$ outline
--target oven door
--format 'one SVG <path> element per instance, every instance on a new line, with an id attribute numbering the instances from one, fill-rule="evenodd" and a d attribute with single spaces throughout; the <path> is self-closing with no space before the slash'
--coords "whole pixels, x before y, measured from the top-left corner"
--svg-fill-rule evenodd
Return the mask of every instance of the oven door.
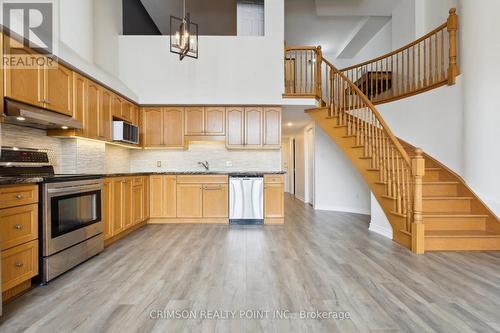
<path id="1" fill-rule="evenodd" d="M 43 245 L 43 255 L 48 256 L 73 246 L 103 232 L 102 213 L 102 180 L 86 180 L 84 181 L 75 181 L 45 184 L 44 195 Z"/>

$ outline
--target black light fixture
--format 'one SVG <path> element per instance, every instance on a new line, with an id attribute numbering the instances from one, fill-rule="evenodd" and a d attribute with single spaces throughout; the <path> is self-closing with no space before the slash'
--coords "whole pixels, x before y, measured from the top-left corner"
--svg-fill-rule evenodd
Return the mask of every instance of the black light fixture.
<path id="1" fill-rule="evenodd" d="M 170 16 L 170 52 L 178 54 L 181 61 L 186 57 L 198 59 L 198 25 L 190 20 L 190 14 L 186 12 L 186 0 L 183 0 L 183 18 L 172 16 Z"/>

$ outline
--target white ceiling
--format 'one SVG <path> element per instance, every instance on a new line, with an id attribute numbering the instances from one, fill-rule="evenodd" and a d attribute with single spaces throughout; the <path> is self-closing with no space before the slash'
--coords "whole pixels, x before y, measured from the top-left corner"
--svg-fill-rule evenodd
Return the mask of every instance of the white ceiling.
<path id="1" fill-rule="evenodd" d="M 315 0 L 315 5 L 317 16 L 391 16 L 393 10 L 401 0 Z"/>
<path id="2" fill-rule="evenodd" d="M 354 57 L 371 38 L 389 21 L 394 8 L 400 0 L 285 0 L 285 39 L 289 45 L 321 45 L 325 56 L 332 61 L 341 54 L 343 58 Z"/>
<path id="3" fill-rule="evenodd" d="M 289 136 L 294 134 L 298 131 L 303 128 L 313 120 L 308 114 L 305 113 L 305 109 L 315 107 L 313 106 L 301 106 L 283 106 L 282 123 L 282 132 L 283 136 Z M 292 123 L 292 126 L 288 126 L 288 123 Z"/>

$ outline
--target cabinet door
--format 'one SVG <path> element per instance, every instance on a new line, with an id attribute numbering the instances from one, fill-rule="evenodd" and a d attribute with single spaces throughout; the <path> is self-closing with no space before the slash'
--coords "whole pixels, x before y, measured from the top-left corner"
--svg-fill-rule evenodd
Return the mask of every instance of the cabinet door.
<path id="1" fill-rule="evenodd" d="M 164 213 L 163 206 L 163 176 L 150 176 L 150 217 L 155 218 L 162 218 Z"/>
<path id="2" fill-rule="evenodd" d="M 107 90 L 103 89 L 101 90 L 100 101 L 99 124 L 99 138 L 106 141 L 112 141 L 112 93 Z"/>
<path id="3" fill-rule="evenodd" d="M 148 176 L 144 176 L 144 185 L 145 183 L 144 192 L 144 200 L 143 204 L 144 210 L 144 220 L 148 220 L 150 217 L 150 179 Z"/>
<path id="4" fill-rule="evenodd" d="M 113 200 L 112 211 L 112 215 L 111 213 L 113 223 L 112 224 L 112 232 L 113 236 L 115 236 L 122 232 L 124 228 L 123 205 L 123 198 L 124 178 L 113 178 L 112 185 L 112 192 Z"/>
<path id="5" fill-rule="evenodd" d="M 100 96 L 100 87 L 94 82 L 88 80 L 87 83 L 87 107 L 86 107 L 88 123 L 88 127 L 87 132 L 89 137 L 99 139 L 100 115 L 100 104 L 99 100 Z"/>
<path id="6" fill-rule="evenodd" d="M 83 127 L 81 130 L 78 130 L 78 133 L 83 136 L 87 136 L 87 128 L 88 126 L 86 117 L 87 89 L 87 79 L 81 75 L 74 72 L 73 75 L 73 87 L 74 91 L 73 96 L 73 114 L 74 118 L 82 123 Z"/>
<path id="7" fill-rule="evenodd" d="M 226 108 L 226 145 L 228 148 L 232 147 L 236 148 L 244 146 L 244 108 Z"/>
<path id="8" fill-rule="evenodd" d="M 202 202 L 203 192 L 201 184 L 177 184 L 177 217 L 182 218 L 202 218 Z"/>
<path id="9" fill-rule="evenodd" d="M 263 108 L 253 107 L 251 108 L 245 108 L 245 146 L 250 148 L 253 147 L 262 147 L 262 130 Z"/>
<path id="10" fill-rule="evenodd" d="M 29 104 L 37 106 L 44 107 L 43 98 L 44 100 L 43 91 L 43 67 L 29 68 L 12 68 L 9 66 L 5 68 L 5 96 Z M 24 48 L 22 44 L 9 37 L 5 36 L 5 44 L 6 54 L 22 57 L 27 56 L 33 56 L 40 57 L 29 49 Z"/>
<path id="11" fill-rule="evenodd" d="M 204 135 L 204 107 L 187 107 L 185 110 L 185 135 Z"/>
<path id="12" fill-rule="evenodd" d="M 163 115 L 163 145 L 169 147 L 184 147 L 184 108 L 174 107 L 164 108 Z"/>
<path id="13" fill-rule="evenodd" d="M 132 122 L 132 112 L 133 106 L 130 102 L 126 101 L 122 101 L 121 114 L 120 118 L 126 121 L 131 122 Z"/>
<path id="14" fill-rule="evenodd" d="M 139 126 L 140 121 L 139 120 L 139 107 L 135 105 L 133 105 L 131 111 L 131 121 L 133 125 L 138 126 Z"/>
<path id="15" fill-rule="evenodd" d="M 144 199 L 144 185 L 139 185 L 141 186 L 134 186 L 132 190 L 132 203 L 133 211 L 132 215 L 133 225 L 139 224 L 139 223 L 143 222 L 144 218 L 144 205 L 143 207 Z"/>
<path id="16" fill-rule="evenodd" d="M 203 187 L 203 217 L 208 218 L 228 218 L 228 188 L 227 184 L 205 184 Z"/>
<path id="17" fill-rule="evenodd" d="M 113 209 L 113 185 L 111 179 L 105 179 L 103 187 L 103 214 L 102 218 L 104 226 L 104 230 L 103 234 L 105 241 L 113 236 L 113 219 L 112 215 Z"/>
<path id="18" fill-rule="evenodd" d="M 163 129 L 162 122 L 163 116 L 161 108 L 144 108 L 142 111 L 142 122 L 143 144 L 146 148 L 147 147 L 161 146 L 163 142 Z"/>
<path id="19" fill-rule="evenodd" d="M 177 176 L 163 176 L 163 203 L 164 211 L 163 216 L 167 218 L 173 218 L 177 217 Z"/>
<path id="20" fill-rule="evenodd" d="M 128 229 L 132 226 L 134 221 L 133 220 L 132 213 L 133 209 L 132 200 L 132 177 L 128 177 L 123 180 L 123 189 L 122 187 L 123 193 L 122 195 L 123 199 L 123 217 L 124 229 Z"/>
<path id="21" fill-rule="evenodd" d="M 73 116 L 73 72 L 67 68 L 59 64 L 57 67 L 45 68 L 44 73 L 45 82 L 44 86 L 45 104 L 45 108 L 70 116 Z"/>
<path id="22" fill-rule="evenodd" d="M 281 108 L 274 107 L 272 108 L 264 108 L 264 141 L 263 143 L 265 147 L 272 148 L 280 148 L 281 144 Z"/>
<path id="23" fill-rule="evenodd" d="M 264 216 L 266 219 L 271 218 L 284 218 L 284 183 L 270 183 L 264 185 Z"/>
<path id="24" fill-rule="evenodd" d="M 214 135 L 221 136 L 225 135 L 225 107 L 205 107 L 205 135 Z"/>
<path id="25" fill-rule="evenodd" d="M 122 118 L 122 99 L 118 96 L 114 94 L 113 93 L 112 111 L 112 115 L 113 117 Z"/>

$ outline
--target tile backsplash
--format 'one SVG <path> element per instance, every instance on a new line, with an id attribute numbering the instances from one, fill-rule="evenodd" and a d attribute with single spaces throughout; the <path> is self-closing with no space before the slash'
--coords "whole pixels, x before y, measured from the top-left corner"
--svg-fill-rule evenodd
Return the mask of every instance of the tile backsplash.
<path id="1" fill-rule="evenodd" d="M 75 138 L 56 138 L 46 136 L 46 131 L 7 124 L 0 124 L 0 144 L 4 146 L 13 146 L 40 149 L 46 149 L 57 173 L 68 174 L 108 173 L 147 172 L 183 171 L 204 171 L 202 167 L 198 165 L 199 161 L 209 161 L 211 171 L 281 171 L 281 152 L 277 150 L 227 150 L 224 143 L 218 142 L 191 142 L 187 150 L 132 150 L 95 141 Z"/>
<path id="2" fill-rule="evenodd" d="M 281 152 L 277 150 L 227 150 L 224 143 L 202 142 L 191 142 L 187 150 L 143 150 L 131 151 L 130 168 L 132 172 L 154 172 L 177 171 L 204 171 L 203 167 L 198 165 L 199 161 L 209 161 L 211 171 L 281 171 Z M 161 166 L 157 167 L 160 162 Z"/>

